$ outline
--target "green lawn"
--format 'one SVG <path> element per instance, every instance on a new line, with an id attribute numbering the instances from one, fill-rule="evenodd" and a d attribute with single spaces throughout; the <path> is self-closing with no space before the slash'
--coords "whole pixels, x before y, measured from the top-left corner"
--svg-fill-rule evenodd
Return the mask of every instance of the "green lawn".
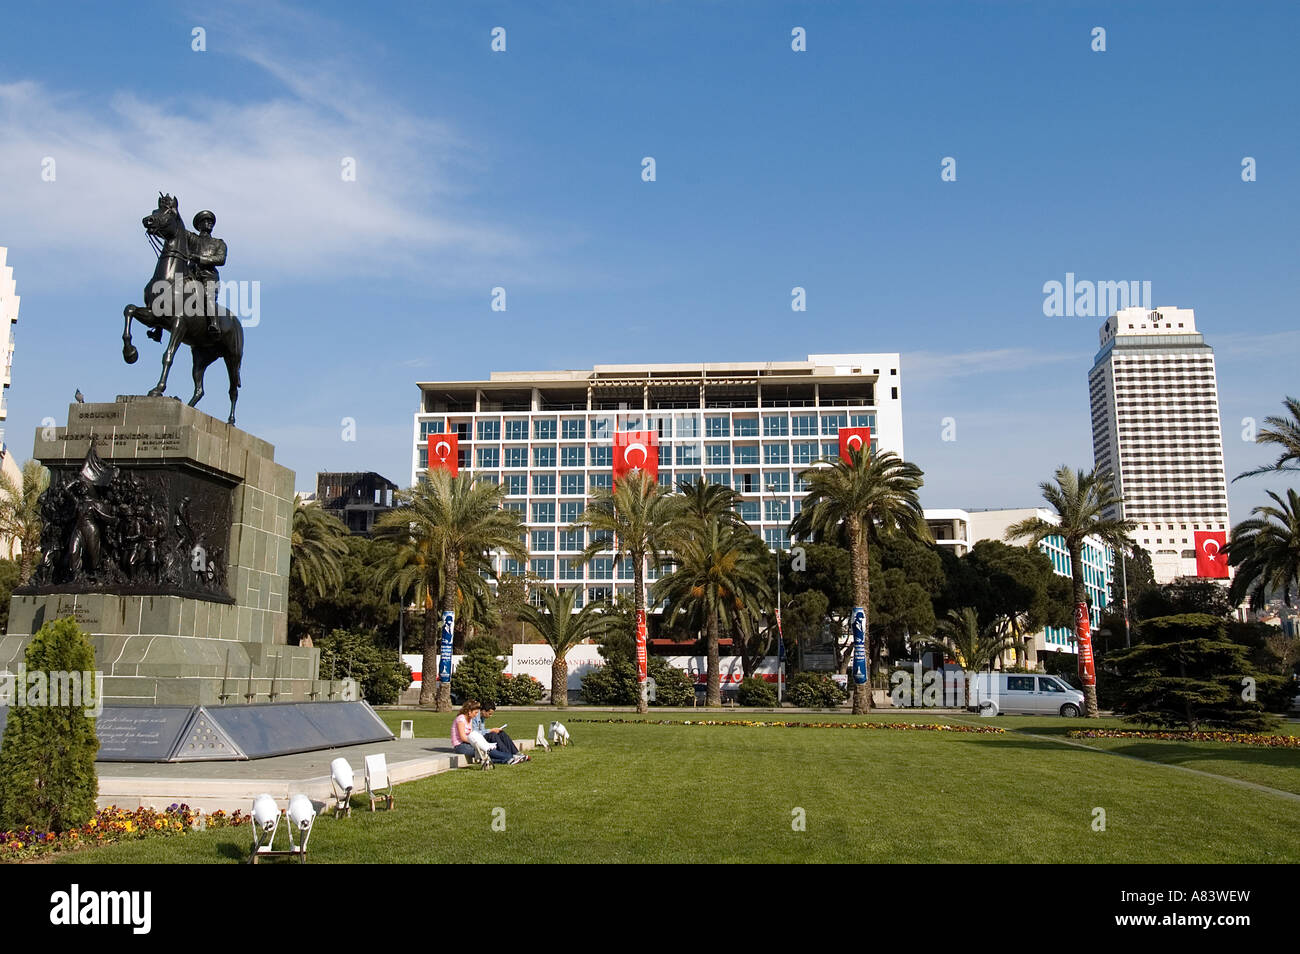
<path id="1" fill-rule="evenodd" d="M 1001 717 L 993 723 L 1010 730 L 1005 736 L 882 730 L 697 727 L 577 722 L 606 714 L 572 709 L 565 717 L 577 744 L 520 766 L 458 771 L 399 786 L 397 810 L 372 814 L 359 804 L 350 819 L 321 818 L 311 840 L 313 862 L 563 862 L 567 861 L 758 862 L 1300 862 L 1300 802 L 1154 764 L 1122 759 L 1029 735 L 1060 735 L 1083 721 Z M 1300 793 L 1300 751 L 1091 739 L 1087 744 L 1241 778 Z M 230 863 L 246 856 L 250 835 L 246 828 L 116 845 L 66 856 L 69 863 Z M 502 712 L 519 738 L 529 738 L 550 713 Z M 451 715 L 416 713 L 417 736 L 447 735 Z M 786 715 L 800 721 L 850 721 L 849 715 Z M 1106 810 L 1106 831 L 1092 830 L 1096 808 Z M 387 712 L 383 717 L 393 725 L 411 713 Z M 894 713 L 880 721 L 924 721 Z M 801 814 L 807 830 L 793 830 L 792 821 Z M 651 717 L 692 718 L 690 713 Z"/>

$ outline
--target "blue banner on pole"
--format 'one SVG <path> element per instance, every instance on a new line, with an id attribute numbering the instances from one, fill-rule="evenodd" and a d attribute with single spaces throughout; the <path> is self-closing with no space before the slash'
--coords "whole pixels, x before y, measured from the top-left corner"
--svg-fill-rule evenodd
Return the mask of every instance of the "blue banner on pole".
<path id="1" fill-rule="evenodd" d="M 864 685 L 867 681 L 866 630 L 866 614 L 863 607 L 854 607 L 852 614 L 853 662 L 853 676 L 855 684 Z"/>
<path id="2" fill-rule="evenodd" d="M 444 611 L 442 615 L 442 623 L 438 678 L 439 682 L 449 682 L 451 678 L 452 666 L 454 623 L 454 613 L 450 611 Z"/>

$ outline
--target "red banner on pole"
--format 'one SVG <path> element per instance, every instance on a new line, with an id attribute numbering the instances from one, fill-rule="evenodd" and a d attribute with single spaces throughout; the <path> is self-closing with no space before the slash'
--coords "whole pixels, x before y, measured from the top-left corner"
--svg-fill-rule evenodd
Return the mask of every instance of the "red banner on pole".
<path id="1" fill-rule="evenodd" d="M 1226 531 L 1195 531 L 1194 538 L 1196 554 L 1197 577 L 1226 579 L 1229 575 L 1228 557 L 1222 552 L 1227 540 Z"/>
<path id="2" fill-rule="evenodd" d="M 851 457 L 850 452 L 857 452 L 864 448 L 869 449 L 871 444 L 871 427 L 843 427 L 838 430 L 839 449 L 840 459 L 851 463 Z"/>
<path id="3" fill-rule="evenodd" d="M 613 477 L 615 481 L 629 473 L 640 470 L 644 470 L 653 481 L 658 479 L 658 435 L 656 431 L 615 432 L 613 451 Z"/>
<path id="4" fill-rule="evenodd" d="M 1094 660 L 1090 634 L 1090 617 L 1086 602 L 1078 602 L 1076 606 L 1075 616 L 1078 641 L 1078 671 L 1080 679 L 1084 686 L 1095 686 L 1096 682 Z"/>
<path id="5" fill-rule="evenodd" d="M 638 678 L 638 682 L 646 682 L 648 670 L 647 645 L 646 611 L 639 608 L 636 615 L 636 647 Z"/>
<path id="6" fill-rule="evenodd" d="M 453 477 L 458 476 L 458 433 L 453 432 L 442 434 L 430 434 L 427 439 L 428 453 L 428 470 L 439 469 L 445 470 Z"/>

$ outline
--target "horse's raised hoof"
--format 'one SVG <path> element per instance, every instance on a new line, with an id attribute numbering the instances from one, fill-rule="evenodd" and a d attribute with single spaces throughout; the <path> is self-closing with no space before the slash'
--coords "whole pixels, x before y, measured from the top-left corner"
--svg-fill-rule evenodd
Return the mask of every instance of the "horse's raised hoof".
<path id="1" fill-rule="evenodd" d="M 161 342 L 162 332 L 162 328 L 152 328 L 146 331 L 146 336 L 157 342 Z"/>
<path id="2" fill-rule="evenodd" d="M 127 364 L 133 364 L 137 362 L 138 358 L 138 350 L 131 343 L 123 346 L 123 355 L 124 359 Z"/>
<path id="3" fill-rule="evenodd" d="M 162 387 L 155 387 L 148 392 L 147 396 L 152 397 L 156 397 L 163 396 L 164 390 Z"/>
<path id="4" fill-rule="evenodd" d="M 234 427 L 235 423 L 235 418 L 233 414 L 228 418 L 228 424 Z"/>

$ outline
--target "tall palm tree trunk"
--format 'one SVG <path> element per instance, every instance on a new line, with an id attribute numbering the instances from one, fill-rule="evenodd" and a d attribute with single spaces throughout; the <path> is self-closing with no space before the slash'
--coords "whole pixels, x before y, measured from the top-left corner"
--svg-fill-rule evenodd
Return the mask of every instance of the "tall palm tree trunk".
<path id="1" fill-rule="evenodd" d="M 864 632 L 866 656 L 869 661 L 871 656 L 869 600 L 870 596 L 867 527 L 857 520 L 850 520 L 849 526 L 851 569 L 855 606 L 862 606 L 864 613 Z M 853 650 L 851 646 L 849 678 L 852 695 L 852 714 L 868 714 L 871 709 L 870 681 L 862 686 L 855 683 L 853 672 Z"/>
<path id="2" fill-rule="evenodd" d="M 1082 631 L 1081 620 L 1087 620 L 1086 590 L 1082 568 L 1081 546 L 1076 544 L 1067 546 L 1071 561 L 1072 578 L 1075 606 L 1074 627 L 1079 663 L 1079 673 L 1085 698 L 1085 713 L 1087 718 L 1099 718 L 1099 712 L 1095 684 L 1089 685 L 1084 670 L 1084 656 L 1091 657 L 1092 653 L 1090 632 L 1085 639 Z M 1095 663 L 1093 669 L 1095 674 Z"/>
<path id="3" fill-rule="evenodd" d="M 710 608 L 706 620 L 707 666 L 706 699 L 706 706 L 721 706 L 720 677 L 719 627 L 716 612 Z"/>
<path id="4" fill-rule="evenodd" d="M 632 553 L 634 568 L 634 605 L 635 613 L 634 626 L 639 628 L 646 615 L 646 608 L 644 586 L 644 565 L 645 555 L 641 553 Z M 638 637 L 636 641 L 637 659 L 633 661 L 637 668 L 638 686 L 637 713 L 642 714 L 648 713 L 648 683 L 641 669 L 641 654 L 649 650 Z"/>
<path id="5" fill-rule="evenodd" d="M 567 682 L 568 671 L 567 666 L 567 652 L 556 652 L 552 667 L 551 680 L 551 686 L 552 704 L 558 708 L 567 708 L 568 697 Z"/>
<path id="6" fill-rule="evenodd" d="M 446 572 L 443 584 L 444 591 L 442 595 L 442 613 L 450 612 L 455 613 L 456 605 L 458 572 L 459 572 L 458 560 L 455 553 L 448 553 L 446 560 Z M 451 698 L 450 680 L 444 682 L 440 680 L 437 685 L 437 692 L 435 706 L 435 711 L 442 712 L 452 709 Z"/>
<path id="7" fill-rule="evenodd" d="M 439 652 L 439 629 L 435 621 L 437 615 L 430 600 L 426 600 L 425 610 L 424 608 L 421 687 L 418 701 L 420 706 L 433 705 L 436 701 Z"/>

